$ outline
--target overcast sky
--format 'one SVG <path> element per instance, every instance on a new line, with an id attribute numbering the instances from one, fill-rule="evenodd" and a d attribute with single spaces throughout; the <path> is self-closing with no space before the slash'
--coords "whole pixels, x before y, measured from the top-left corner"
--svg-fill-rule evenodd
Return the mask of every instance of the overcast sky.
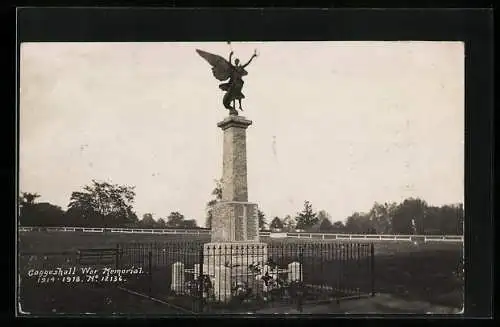
<path id="1" fill-rule="evenodd" d="M 461 42 L 266 42 L 262 43 L 232 43 L 235 56 L 246 62 L 257 47 L 259 55 L 248 68 L 249 75 L 245 77 L 243 115 L 254 122 L 247 131 L 249 201 L 256 202 L 268 217 L 294 215 L 302 209 L 304 200 L 310 200 L 315 210 L 327 210 L 333 221 L 342 220 L 355 211 L 368 211 L 374 202 L 399 201 L 408 197 L 420 197 L 434 205 L 463 202 L 464 181 L 464 49 Z M 221 43 L 26 43 L 21 46 L 20 78 L 20 191 L 40 193 L 40 199 L 67 208 L 71 192 L 80 190 L 94 179 L 135 186 L 136 196 L 135 209 L 139 217 L 150 211 L 157 218 L 166 216 L 173 210 L 204 224 L 205 205 L 215 184 L 213 180 L 222 176 L 222 131 L 215 125 L 229 114 L 222 106 L 222 93 L 208 63 L 195 53 L 196 48 L 228 57 L 229 44 Z"/>

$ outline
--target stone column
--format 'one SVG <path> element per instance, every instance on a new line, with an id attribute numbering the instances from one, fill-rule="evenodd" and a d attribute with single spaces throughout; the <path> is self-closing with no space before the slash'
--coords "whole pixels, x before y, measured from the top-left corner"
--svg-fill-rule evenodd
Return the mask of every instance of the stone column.
<path id="1" fill-rule="evenodd" d="M 224 132 L 223 155 L 222 200 L 212 208 L 212 221 L 211 242 L 204 245 L 203 269 L 215 282 L 214 295 L 222 301 L 228 300 L 232 294 L 227 294 L 235 283 L 239 281 L 256 283 L 255 276 L 250 275 L 249 265 L 266 263 L 268 254 L 266 243 L 259 243 L 258 209 L 257 204 L 248 202 L 247 167 L 246 140 L 246 130 L 253 122 L 241 116 L 229 116 L 216 125 Z M 251 289 L 257 289 L 253 285 Z"/>
<path id="2" fill-rule="evenodd" d="M 223 166 L 222 189 L 222 201 L 248 202 L 247 171 L 246 138 L 246 130 L 253 122 L 239 116 L 230 116 L 217 124 L 224 132 L 223 153 Z"/>
<path id="3" fill-rule="evenodd" d="M 213 208 L 212 229 L 211 242 L 259 242 L 258 228 L 258 208 L 257 204 L 248 202 L 247 167 L 246 140 L 246 130 L 253 122 L 241 116 L 229 116 L 216 125 L 222 129 L 224 134 L 223 153 L 222 196 L 222 201 Z"/>

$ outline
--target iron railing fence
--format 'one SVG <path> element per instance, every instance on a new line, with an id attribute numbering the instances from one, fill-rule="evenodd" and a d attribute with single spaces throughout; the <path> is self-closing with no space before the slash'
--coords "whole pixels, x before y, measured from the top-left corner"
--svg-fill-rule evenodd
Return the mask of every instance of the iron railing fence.
<path id="1" fill-rule="evenodd" d="M 265 306 L 292 305 L 300 306 L 304 303 L 340 300 L 352 297 L 359 297 L 374 294 L 374 245 L 366 243 L 348 243 L 296 244 L 290 243 L 250 244 L 218 244 L 198 242 L 163 242 L 146 244 L 136 243 L 119 244 L 120 257 L 119 261 L 120 269 L 134 269 L 141 268 L 142 274 L 135 275 L 123 284 L 126 288 L 195 312 L 229 312 L 254 309 Z"/>

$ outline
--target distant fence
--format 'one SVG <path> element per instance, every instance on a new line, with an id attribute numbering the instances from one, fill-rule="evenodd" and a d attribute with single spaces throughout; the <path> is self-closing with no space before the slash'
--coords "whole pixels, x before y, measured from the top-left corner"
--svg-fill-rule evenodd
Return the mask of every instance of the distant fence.
<path id="1" fill-rule="evenodd" d="M 413 242 L 417 241 L 424 242 L 463 242 L 463 236 L 457 235 L 382 235 L 360 234 L 331 234 L 309 233 L 287 233 L 286 238 L 330 240 L 343 240 L 360 241 L 364 240 L 371 241 L 402 241 Z M 269 237 L 273 237 L 272 233 Z"/>
<path id="2" fill-rule="evenodd" d="M 19 227 L 18 230 L 22 232 L 42 231 L 51 232 L 78 232 L 101 233 L 117 233 L 140 234 L 178 234 L 201 235 L 210 235 L 210 230 L 182 229 L 141 229 L 119 228 L 95 228 L 73 227 Z"/>
<path id="3" fill-rule="evenodd" d="M 417 241 L 424 242 L 463 242 L 464 238 L 460 235 L 382 235 L 360 234 L 340 234 L 320 233 L 290 232 L 284 233 L 260 232 L 260 237 L 283 238 L 310 239 L 321 240 L 343 240 L 360 241 L 364 240 L 379 241 L 402 241 L 413 242 Z M 144 234 L 178 234 L 185 235 L 210 236 L 210 230 L 206 229 L 141 229 L 119 228 L 94 228 L 72 227 L 19 227 L 18 230 L 22 232 L 40 231 L 55 232 L 78 232 L 101 233 Z"/>

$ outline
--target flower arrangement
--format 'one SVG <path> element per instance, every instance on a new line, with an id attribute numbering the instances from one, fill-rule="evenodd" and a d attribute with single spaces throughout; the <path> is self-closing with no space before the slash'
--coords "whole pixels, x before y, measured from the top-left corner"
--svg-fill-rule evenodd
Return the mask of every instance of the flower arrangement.
<path id="1" fill-rule="evenodd" d="M 248 300 L 252 295 L 252 288 L 249 287 L 248 283 L 247 283 L 243 281 L 238 281 L 233 284 L 232 289 L 232 293 L 233 299 L 237 302 L 242 302 Z"/>
<path id="2" fill-rule="evenodd" d="M 245 280 L 235 280 L 231 286 L 231 299 L 236 303 L 249 302 L 258 299 L 269 301 L 276 298 L 294 298 L 299 300 L 303 297 L 304 293 L 303 283 L 299 280 L 293 281 L 289 281 L 283 275 L 289 273 L 286 271 L 280 271 L 277 264 L 270 260 L 264 264 L 253 263 L 248 266 L 248 271 L 253 278 Z M 194 280 L 186 281 L 186 294 L 193 296 L 199 296 L 201 288 L 204 298 L 210 298 L 214 297 L 214 285 L 209 275 L 203 275 Z"/>
<path id="3" fill-rule="evenodd" d="M 248 268 L 256 275 L 255 278 L 263 282 L 263 300 L 268 301 L 276 297 L 299 297 L 303 295 L 302 286 L 303 286 L 301 281 L 289 281 L 281 277 L 278 271 L 278 265 L 270 259 L 265 265 L 253 264 Z"/>
<path id="4" fill-rule="evenodd" d="M 213 295 L 213 287 L 212 282 L 209 276 L 205 274 L 200 276 L 195 280 L 191 280 L 186 282 L 185 288 L 186 290 L 186 294 L 193 296 L 195 296 L 199 295 L 200 290 L 200 286 L 203 288 L 201 288 L 203 295 L 203 297 L 206 298 L 212 295 Z"/>
<path id="5" fill-rule="evenodd" d="M 196 280 L 190 280 L 185 282 L 185 293 L 188 295 L 192 296 L 196 296 L 197 295 L 199 290 L 197 285 Z"/>

